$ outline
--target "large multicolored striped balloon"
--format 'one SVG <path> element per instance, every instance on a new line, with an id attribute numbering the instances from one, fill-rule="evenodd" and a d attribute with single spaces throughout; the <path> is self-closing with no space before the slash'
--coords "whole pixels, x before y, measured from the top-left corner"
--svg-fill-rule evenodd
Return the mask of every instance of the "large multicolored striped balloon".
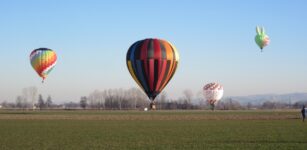
<path id="1" fill-rule="evenodd" d="M 56 64 L 57 60 L 57 56 L 55 52 L 53 50 L 46 48 L 39 48 L 34 50 L 33 50 L 30 55 L 30 60 L 31 64 L 34 69 L 43 80 L 42 82 L 44 81 L 47 76 L 52 70 Z"/>
<path id="2" fill-rule="evenodd" d="M 162 91 L 171 79 L 175 72 L 178 65 L 179 59 L 179 55 L 175 47 L 170 43 L 164 40 L 158 39 L 146 39 L 135 42 L 128 50 L 126 61 L 128 69 L 132 77 L 143 90 L 147 95 L 151 101 L 154 101 L 155 97 Z"/>
<path id="3" fill-rule="evenodd" d="M 211 106 L 212 109 L 214 109 L 215 103 L 221 99 L 223 95 L 224 89 L 223 91 L 223 86 L 217 83 L 208 83 L 210 84 L 206 84 L 203 88 L 203 92 L 204 96 L 208 102 Z"/>
<path id="4" fill-rule="evenodd" d="M 262 49 L 270 43 L 270 38 L 269 40 L 268 34 L 267 36 L 263 27 L 261 28 L 257 26 L 256 29 L 257 34 L 255 38 L 255 40 L 258 46 L 260 47 L 262 53 Z"/>

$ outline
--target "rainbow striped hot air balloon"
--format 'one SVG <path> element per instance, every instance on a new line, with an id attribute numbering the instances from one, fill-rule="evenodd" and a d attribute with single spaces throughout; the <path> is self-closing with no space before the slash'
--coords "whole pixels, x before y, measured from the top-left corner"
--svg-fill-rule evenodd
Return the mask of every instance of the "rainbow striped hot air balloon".
<path id="1" fill-rule="evenodd" d="M 31 64 L 34 69 L 43 80 L 42 81 L 43 83 L 48 74 L 49 74 L 56 64 L 57 60 L 57 56 L 55 52 L 53 50 L 46 48 L 39 48 L 34 50 L 33 50 L 30 55 L 30 60 Z"/>
<path id="2" fill-rule="evenodd" d="M 142 89 L 147 95 L 151 101 L 150 105 L 151 109 L 155 109 L 154 100 L 157 95 L 164 89 L 173 76 L 177 68 L 179 60 L 179 55 L 175 47 L 170 43 L 164 40 L 158 39 L 145 39 L 135 42 L 128 50 L 126 60 L 127 66 L 130 73 L 133 78 Z"/>

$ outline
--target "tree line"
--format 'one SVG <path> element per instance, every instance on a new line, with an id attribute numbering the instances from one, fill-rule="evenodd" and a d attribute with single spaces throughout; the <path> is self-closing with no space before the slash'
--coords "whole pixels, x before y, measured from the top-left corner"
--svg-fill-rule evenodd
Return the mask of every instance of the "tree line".
<path id="1" fill-rule="evenodd" d="M 29 87 L 23 89 L 21 95 L 17 96 L 15 102 L 9 102 L 3 101 L 0 105 L 2 109 L 36 109 L 40 110 L 47 109 L 79 109 L 110 110 L 142 110 L 149 106 L 149 101 L 146 95 L 141 90 L 137 88 L 123 89 L 116 89 L 96 90 L 92 92 L 86 96 L 81 96 L 78 102 L 74 101 L 68 102 L 61 104 L 53 103 L 52 98 L 49 94 L 46 99 L 40 94 L 38 94 L 36 87 Z M 184 90 L 181 97 L 176 99 L 172 99 L 168 98 L 167 93 L 163 91 L 156 99 L 156 106 L 158 110 L 165 110 L 180 109 L 184 110 L 191 109 L 210 109 L 209 104 L 203 99 L 201 91 L 195 95 L 191 90 Z M 245 105 L 240 104 L 240 102 L 234 99 L 230 98 L 226 98 L 216 103 L 216 109 L 221 110 L 237 110 L 260 109 L 293 109 L 300 108 L 304 105 L 307 105 L 307 100 L 293 103 L 293 104 L 281 102 L 275 101 L 277 100 L 264 102 L 261 104 L 253 104 L 249 102 Z"/>

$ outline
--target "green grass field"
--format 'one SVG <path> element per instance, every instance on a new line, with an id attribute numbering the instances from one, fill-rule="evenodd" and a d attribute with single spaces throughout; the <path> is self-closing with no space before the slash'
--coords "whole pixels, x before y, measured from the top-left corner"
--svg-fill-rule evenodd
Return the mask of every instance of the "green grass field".
<path id="1" fill-rule="evenodd" d="M 209 111 L 158 111 L 152 112 L 130 111 L 40 111 L 35 112 L 27 111 L 0 111 L 0 150 L 7 150 L 36 149 L 43 150 L 48 149 L 52 150 L 65 149 L 81 150 L 90 149 L 160 149 L 183 149 L 185 150 L 194 149 L 276 149 L 280 150 L 287 149 L 307 149 L 307 122 L 303 124 L 300 118 L 299 110 L 288 111 L 217 111 L 213 112 Z"/>

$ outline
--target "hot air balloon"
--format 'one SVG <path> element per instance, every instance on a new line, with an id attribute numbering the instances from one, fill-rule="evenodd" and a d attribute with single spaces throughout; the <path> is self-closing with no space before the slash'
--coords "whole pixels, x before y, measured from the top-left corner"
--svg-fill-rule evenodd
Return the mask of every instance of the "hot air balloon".
<path id="1" fill-rule="evenodd" d="M 155 98 L 165 87 L 174 75 L 178 65 L 179 59 L 179 55 L 176 49 L 172 44 L 167 41 L 159 39 L 145 39 L 136 42 L 129 48 L 127 53 L 126 62 L 128 69 L 131 75 L 136 82 L 142 89 L 147 95 L 151 102 L 150 107 L 151 109 L 155 109 L 155 101 L 154 103 Z"/>
<path id="2" fill-rule="evenodd" d="M 34 69 L 43 80 L 42 81 L 43 83 L 44 81 L 49 73 L 50 73 L 56 64 L 57 60 L 57 56 L 56 53 L 52 50 L 48 48 L 39 48 L 34 50 L 33 50 L 30 55 L 30 60 L 31 64 Z"/>
<path id="3" fill-rule="evenodd" d="M 265 32 L 264 27 L 261 27 L 261 28 L 257 26 L 256 29 L 257 34 L 255 38 L 255 40 L 258 46 L 260 47 L 262 53 L 264 47 L 268 45 L 270 41 L 268 35 L 265 34 Z"/>
<path id="4" fill-rule="evenodd" d="M 222 98 L 223 94 L 223 86 L 217 83 L 210 83 L 208 84 L 203 87 L 203 93 L 205 98 L 210 105 L 212 110 L 214 110 L 215 105 L 217 102 L 218 101 Z"/>

